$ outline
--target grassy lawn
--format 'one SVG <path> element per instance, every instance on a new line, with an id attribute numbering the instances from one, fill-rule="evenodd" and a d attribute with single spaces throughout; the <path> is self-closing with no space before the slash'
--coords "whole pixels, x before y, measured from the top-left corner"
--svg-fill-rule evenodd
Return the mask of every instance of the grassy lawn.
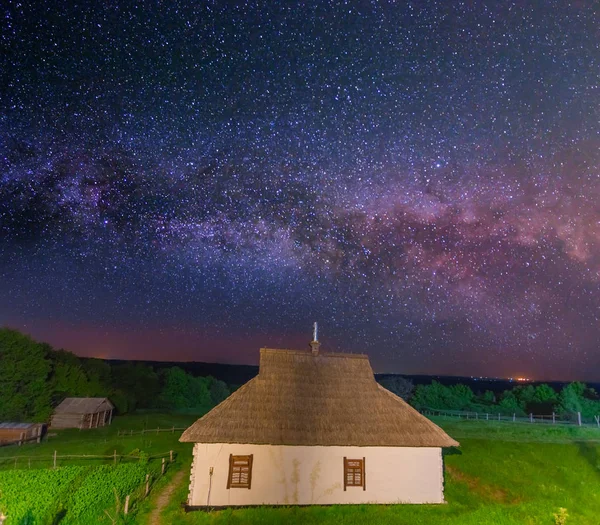
<path id="1" fill-rule="evenodd" d="M 414 525 L 424 524 L 505 525 L 562 524 L 554 516 L 562 508 L 566 509 L 566 525 L 599 525 L 600 506 L 600 429 L 528 424 L 447 420 L 436 418 L 436 422 L 462 443 L 460 449 L 447 451 L 445 456 L 447 505 L 430 505 L 350 506 L 229 509 L 222 511 L 185 513 L 180 506 L 187 496 L 187 478 L 180 484 L 162 515 L 163 522 L 175 525 L 236 524 L 341 524 Z M 139 523 L 146 523 L 141 515 Z"/>
<path id="2" fill-rule="evenodd" d="M 14 468 L 14 459 L 7 460 L 6 457 L 21 456 L 27 459 L 17 460 L 17 468 L 35 468 L 52 466 L 54 450 L 59 455 L 112 455 L 116 451 L 118 455 L 127 455 L 137 450 L 143 451 L 149 454 L 160 454 L 173 450 L 177 454 L 191 450 L 191 446 L 177 442 L 182 431 L 138 434 L 118 436 L 118 431 L 162 428 L 187 427 L 199 416 L 159 414 L 149 414 L 147 415 L 129 415 L 121 417 L 115 417 L 111 425 L 95 429 L 73 429 L 51 430 L 49 436 L 40 444 L 26 444 L 20 447 L 14 446 L 0 448 L 0 468 Z M 112 460 L 66 459 L 58 459 L 58 465 L 89 465 L 110 462 Z"/>
<path id="3" fill-rule="evenodd" d="M 180 505 L 186 499 L 192 446 L 178 442 L 180 432 L 152 433 L 129 436 L 117 436 L 117 431 L 130 429 L 186 427 L 198 416 L 182 415 L 147 414 L 116 417 L 112 426 L 99 429 L 59 431 L 45 443 L 0 449 L 0 468 L 14 468 L 13 461 L 3 463 L 2 458 L 17 455 L 34 457 L 31 468 L 50 465 L 54 450 L 61 454 L 118 454 L 128 454 L 137 449 L 153 454 L 175 450 L 177 459 L 166 477 L 158 481 L 150 499 L 140 504 L 132 521 L 141 524 L 148 524 L 154 500 L 178 469 L 186 473 L 161 516 L 161 523 L 177 525 L 212 524 L 318 524 L 435 524 L 439 523 L 474 525 L 499 524 L 557 524 L 554 514 L 564 507 L 568 515 L 564 523 L 576 525 L 598 525 L 600 510 L 600 429 L 591 427 L 555 426 L 537 424 L 433 419 L 461 443 L 460 449 L 445 451 L 447 505 L 343 506 L 293 508 L 261 508 L 185 513 Z M 65 460 L 63 464 L 73 465 L 94 463 L 89 461 Z M 18 465 L 22 468 L 27 460 L 20 459 Z"/>

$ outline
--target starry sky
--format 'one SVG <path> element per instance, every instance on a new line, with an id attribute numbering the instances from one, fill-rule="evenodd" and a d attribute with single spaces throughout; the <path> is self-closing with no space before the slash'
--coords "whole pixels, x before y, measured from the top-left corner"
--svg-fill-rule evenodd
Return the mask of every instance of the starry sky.
<path id="1" fill-rule="evenodd" d="M 259 346 L 308 348 L 313 321 L 318 321 L 323 351 L 368 352 L 376 372 L 503 376 L 592 380 L 600 378 L 600 12 L 599 3 L 585 0 L 420 2 L 357 1 L 265 2 L 107 0 L 102 2 L 8 0 L 0 10 L 0 322 L 85 356 L 256 364 Z"/>

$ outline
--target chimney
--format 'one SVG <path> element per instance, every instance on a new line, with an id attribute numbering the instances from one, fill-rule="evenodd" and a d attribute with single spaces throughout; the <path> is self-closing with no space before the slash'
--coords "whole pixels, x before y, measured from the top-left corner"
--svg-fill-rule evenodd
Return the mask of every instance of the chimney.
<path id="1" fill-rule="evenodd" d="M 319 354 L 319 350 L 320 344 L 318 341 L 318 329 L 317 322 L 315 322 L 313 326 L 313 339 L 310 343 L 311 351 L 312 349 L 312 354 L 313 356 L 317 356 Z"/>

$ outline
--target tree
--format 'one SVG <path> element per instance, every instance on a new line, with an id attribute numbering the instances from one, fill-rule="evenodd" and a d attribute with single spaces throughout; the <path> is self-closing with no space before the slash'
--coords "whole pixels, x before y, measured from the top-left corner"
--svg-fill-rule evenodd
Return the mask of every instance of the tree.
<path id="1" fill-rule="evenodd" d="M 493 391 L 488 390 L 483 393 L 483 394 L 479 396 L 480 401 L 485 404 L 494 404 L 496 401 L 496 397 Z"/>
<path id="2" fill-rule="evenodd" d="M 0 329 L 0 420 L 8 420 L 23 421 L 27 420 L 46 421 L 51 413 L 51 390 L 47 385 L 51 369 L 51 363 L 48 356 L 52 349 L 49 345 L 35 342 L 31 338 L 11 329 Z"/>
<path id="3" fill-rule="evenodd" d="M 502 395 L 502 397 L 499 403 L 500 412 L 508 415 L 515 414 L 520 416 L 524 416 L 525 414 L 524 406 L 520 404 L 518 400 L 513 391 L 507 390 Z"/>
<path id="4" fill-rule="evenodd" d="M 564 386 L 559 395 L 559 411 L 563 414 L 573 414 L 582 411 L 583 394 L 585 390 L 585 384 L 577 382 Z"/>
<path id="5" fill-rule="evenodd" d="M 188 404 L 187 398 L 188 394 L 188 377 L 185 371 L 179 367 L 171 367 L 162 371 L 162 377 L 164 385 L 160 395 L 161 406 L 165 408 L 174 409 L 186 408 Z"/>
<path id="6" fill-rule="evenodd" d="M 136 408 L 150 408 L 157 405 L 157 400 L 161 393 L 161 382 L 160 378 L 153 368 L 143 363 L 129 363 L 119 364 L 112 367 L 111 380 L 113 390 L 120 390 L 122 394 L 128 398 L 128 405 L 130 411 Z"/>
<path id="7" fill-rule="evenodd" d="M 466 385 L 461 384 L 457 384 L 450 387 L 450 402 L 452 406 L 451 408 L 459 410 L 468 410 L 474 399 L 474 394 L 471 388 Z"/>
<path id="8" fill-rule="evenodd" d="M 209 388 L 211 400 L 213 405 L 217 405 L 228 397 L 230 393 L 229 389 L 226 383 L 220 380 L 215 379 L 209 376 Z"/>
<path id="9" fill-rule="evenodd" d="M 161 372 L 164 382 L 164 386 L 160 396 L 161 405 L 165 408 L 174 409 L 192 409 L 201 411 L 210 409 L 213 406 L 209 389 L 209 379 L 202 377 L 195 377 L 187 373 L 179 367 L 171 367 Z"/>
<path id="10" fill-rule="evenodd" d="M 84 397 L 96 395 L 90 387 L 90 383 L 78 357 L 71 353 L 63 350 L 50 352 L 52 368 L 50 387 L 52 391 L 52 400 L 56 405 L 66 397 Z"/>
<path id="11" fill-rule="evenodd" d="M 553 388 L 546 384 L 541 384 L 536 387 L 533 397 L 533 401 L 539 403 L 545 403 L 552 402 L 556 401 L 558 397 L 556 392 Z"/>
<path id="12" fill-rule="evenodd" d="M 401 376 L 390 376 L 382 378 L 378 381 L 383 387 L 389 390 L 406 401 L 408 401 L 410 398 L 414 389 L 414 385 L 412 381 Z"/>
<path id="13" fill-rule="evenodd" d="M 110 395 L 112 380 L 112 373 L 111 366 L 106 362 L 100 359 L 92 358 L 81 359 L 82 366 L 88 378 L 89 384 L 89 388 L 92 393 L 89 395 L 100 397 Z"/>

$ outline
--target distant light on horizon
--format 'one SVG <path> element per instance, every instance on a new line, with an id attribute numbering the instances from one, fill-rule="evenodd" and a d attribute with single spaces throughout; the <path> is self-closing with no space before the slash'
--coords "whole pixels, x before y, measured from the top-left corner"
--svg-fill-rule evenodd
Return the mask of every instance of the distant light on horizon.
<path id="1" fill-rule="evenodd" d="M 600 337 L 600 131 L 598 81 L 600 11 L 593 2 L 530 3 L 521 9 L 485 2 L 359 3 L 338 9 L 323 3 L 286 10 L 277 2 L 229 4 L 175 0 L 140 10 L 135 2 L 101 2 L 92 11 L 71 0 L 55 5 L 24 0 L 3 12 L 2 68 L 5 79 L 0 100 L 0 318 L 77 354 L 129 359 L 256 363 L 261 345 L 305 348 L 311 324 L 318 318 L 323 351 L 367 352 L 376 370 L 413 374 L 520 377 L 600 380 Z"/>

